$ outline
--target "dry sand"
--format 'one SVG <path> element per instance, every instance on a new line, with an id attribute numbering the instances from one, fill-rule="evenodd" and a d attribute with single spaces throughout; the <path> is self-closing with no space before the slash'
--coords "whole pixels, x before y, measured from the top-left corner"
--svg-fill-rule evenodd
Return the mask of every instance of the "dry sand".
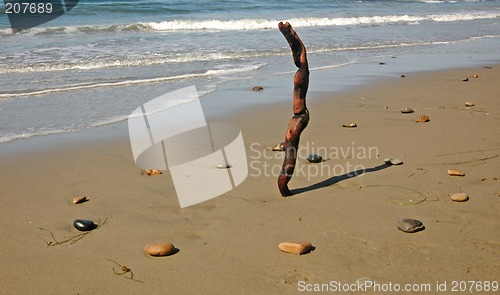
<path id="1" fill-rule="evenodd" d="M 436 281 L 447 284 L 447 291 L 439 294 L 451 294 L 452 281 L 500 281 L 500 150 L 500 64 L 491 69 L 473 68 L 414 74 L 385 79 L 370 86 L 320 99 L 308 99 L 311 120 L 301 139 L 301 146 L 320 153 L 327 161 L 309 166 L 302 158 L 290 186 L 297 194 L 288 198 L 281 198 L 276 185 L 276 176 L 264 176 L 264 163 L 277 169 L 282 163 L 281 153 L 265 152 L 272 159 L 256 158 L 264 149 L 282 141 L 291 112 L 291 102 L 224 119 L 241 126 L 251 166 L 248 178 L 237 188 L 215 199 L 180 210 L 169 173 L 152 177 L 144 176 L 134 164 L 125 128 L 107 127 L 100 132 L 114 134 L 114 139 L 89 142 L 83 140 L 28 152 L 22 149 L 37 142 L 34 138 L 0 146 L 0 150 L 15 149 L 15 153 L 2 153 L 0 160 L 0 223 L 2 227 L 0 279 L 0 294 L 286 294 L 332 282 L 351 284 L 364 277 L 381 284 L 430 284 L 430 292 L 402 292 L 398 294 L 436 294 Z M 47 246 L 44 240 L 51 241 L 50 230 L 59 241 L 78 234 L 71 224 L 75 218 L 108 221 L 75 243 Z M 143 250 L 144 245 L 157 241 L 171 242 L 180 250 L 175 255 L 159 258 L 149 257 Z M 278 244 L 285 241 L 310 241 L 316 249 L 310 253 L 298 256 L 280 252 Z M 410 234 L 397 230 L 396 223 L 400 218 L 413 218 L 424 222 L 425 230 Z M 126 266 L 133 271 L 135 281 L 113 274 L 120 268 L 108 258 Z M 463 191 L 471 198 L 462 204 L 450 201 L 449 194 Z M 405 162 L 399 166 L 383 166 L 384 158 L 399 158 Z M 453 177 L 446 174 L 449 167 L 465 171 L 465 177 Z M 77 205 L 69 204 L 74 196 L 87 196 L 91 201 Z M 366 169 L 364 174 L 352 177 L 342 174 L 357 167 Z M 83 133 L 50 137 L 63 143 L 67 137 L 85 137 Z M 415 123 L 413 119 L 422 114 L 430 116 L 430 123 Z M 404 107 L 414 108 L 416 113 L 403 115 L 399 110 Z M 250 94 L 246 86 L 241 96 L 266 95 L 266 91 Z M 350 129 L 340 126 L 354 121 L 359 127 Z M 474 101 L 475 107 L 465 108 L 465 101 Z M 461 81 L 476 73 L 480 78 Z"/>

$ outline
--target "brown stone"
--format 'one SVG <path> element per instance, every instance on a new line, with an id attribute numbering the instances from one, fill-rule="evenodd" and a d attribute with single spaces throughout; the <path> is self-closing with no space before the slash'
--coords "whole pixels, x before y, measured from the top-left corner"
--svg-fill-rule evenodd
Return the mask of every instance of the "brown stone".
<path id="1" fill-rule="evenodd" d="M 71 203 L 74 204 L 78 204 L 83 203 L 89 200 L 85 197 L 79 196 L 81 197 L 75 197 L 72 201 Z"/>
<path id="2" fill-rule="evenodd" d="M 466 193 L 455 193 L 450 195 L 450 199 L 456 202 L 464 202 L 469 200 L 469 198 Z"/>
<path id="3" fill-rule="evenodd" d="M 153 256 L 166 256 L 172 254 L 175 248 L 173 244 L 172 243 L 158 242 L 158 243 L 147 245 L 144 247 L 144 251 L 150 255 Z"/>
<path id="4" fill-rule="evenodd" d="M 465 173 L 457 169 L 448 169 L 448 174 L 451 176 L 465 176 Z"/>
<path id="5" fill-rule="evenodd" d="M 284 252 L 299 255 L 304 254 L 310 251 L 312 247 L 311 243 L 307 242 L 284 242 L 279 244 L 279 249 Z"/>
<path id="6" fill-rule="evenodd" d="M 346 123 L 348 124 L 344 124 L 341 126 L 348 128 L 353 128 L 357 127 L 357 124 L 355 123 Z"/>
<path id="7" fill-rule="evenodd" d="M 147 169 L 149 170 L 145 170 L 145 173 L 149 176 L 155 175 L 159 175 L 163 173 L 159 170 L 153 169 Z"/>
<path id="8" fill-rule="evenodd" d="M 428 116 L 424 115 L 421 115 L 415 119 L 415 122 L 419 122 L 422 123 L 430 121 L 430 118 Z"/>

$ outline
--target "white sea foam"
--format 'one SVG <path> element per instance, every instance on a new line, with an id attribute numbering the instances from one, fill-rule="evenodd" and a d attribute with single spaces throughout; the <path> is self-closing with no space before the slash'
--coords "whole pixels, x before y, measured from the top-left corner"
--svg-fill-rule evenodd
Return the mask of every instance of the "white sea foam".
<path id="1" fill-rule="evenodd" d="M 217 69 L 209 70 L 205 72 L 201 73 L 185 74 L 181 75 L 157 77 L 154 78 L 130 80 L 111 82 L 84 84 L 75 84 L 67 85 L 57 88 L 52 88 L 40 90 L 11 93 L 6 93 L 0 94 L 0 98 L 21 97 L 28 96 L 41 95 L 53 93 L 96 88 L 106 87 L 127 86 L 142 84 L 164 82 L 174 80 L 190 79 L 195 78 L 213 76 L 222 76 L 256 70 L 266 65 L 265 63 L 256 63 L 248 65 L 233 68 Z"/>
<path id="2" fill-rule="evenodd" d="M 106 32 L 143 31 L 156 31 L 160 32 L 171 31 L 230 31 L 261 30 L 276 29 L 277 23 L 282 20 L 274 19 L 245 19 L 223 20 L 212 19 L 210 20 L 171 20 L 167 21 L 113 25 L 53 27 L 36 27 L 22 32 L 21 34 L 35 35 L 44 34 L 74 34 L 83 33 Z M 327 18 L 308 17 L 304 18 L 292 18 L 284 21 L 288 21 L 296 27 L 344 26 L 363 25 L 376 25 L 400 23 L 417 23 L 423 21 L 448 22 L 476 20 L 479 19 L 491 19 L 500 17 L 500 12 L 496 11 L 489 12 L 480 12 L 428 15 L 387 15 L 371 16 L 349 17 Z M 0 29 L 0 36 L 13 34 L 10 29 Z"/>
<path id="3" fill-rule="evenodd" d="M 491 12 L 489 13 L 481 12 L 475 13 L 462 13 L 434 15 L 396 15 L 374 16 L 351 17 L 333 18 L 317 18 L 313 17 L 303 18 L 295 18 L 287 20 L 296 27 L 338 26 L 360 25 L 379 24 L 389 24 L 402 22 L 407 23 L 412 23 L 424 21 L 436 21 L 440 22 L 449 21 L 447 22 L 481 19 L 490 19 L 500 17 L 500 12 Z M 157 31 L 189 31 L 212 30 L 219 31 L 234 30 L 256 30 L 275 29 L 279 20 L 273 19 L 242 19 L 240 20 L 203 20 L 199 21 L 191 20 L 180 20 L 156 22 L 151 22 L 143 25 Z"/>

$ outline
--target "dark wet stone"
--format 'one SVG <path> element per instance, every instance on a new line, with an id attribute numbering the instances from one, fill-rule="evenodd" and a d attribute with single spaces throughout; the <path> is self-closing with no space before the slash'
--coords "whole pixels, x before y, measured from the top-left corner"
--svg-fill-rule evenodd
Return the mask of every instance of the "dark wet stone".
<path id="1" fill-rule="evenodd" d="M 420 231 L 425 229 L 425 227 L 421 221 L 413 219 L 402 219 L 397 222 L 397 227 L 402 231 L 408 233 L 412 233 Z"/>
<path id="2" fill-rule="evenodd" d="M 73 226 L 77 229 L 81 231 L 90 231 L 96 228 L 97 227 L 95 223 L 93 221 L 89 220 L 79 219 L 75 219 L 73 223 Z"/>
<path id="3" fill-rule="evenodd" d="M 316 154 L 309 154 L 306 158 L 307 161 L 311 163 L 319 163 L 323 160 L 321 156 Z"/>
<path id="4" fill-rule="evenodd" d="M 261 86 L 256 86 L 252 88 L 251 91 L 262 91 L 265 89 Z"/>
<path id="5" fill-rule="evenodd" d="M 399 159 L 398 159 L 389 158 L 384 160 L 385 163 L 391 165 L 399 165 L 403 164 L 403 161 Z"/>

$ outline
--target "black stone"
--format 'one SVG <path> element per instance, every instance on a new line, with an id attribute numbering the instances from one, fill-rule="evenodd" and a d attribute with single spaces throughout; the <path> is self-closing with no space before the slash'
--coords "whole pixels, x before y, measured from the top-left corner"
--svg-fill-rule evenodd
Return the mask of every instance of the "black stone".
<path id="1" fill-rule="evenodd" d="M 307 161 L 311 163 L 318 163 L 322 162 L 322 157 L 320 155 L 314 154 L 309 154 L 306 158 Z"/>
<path id="2" fill-rule="evenodd" d="M 93 221 L 89 220 L 79 219 L 75 219 L 73 223 L 73 226 L 77 229 L 81 231 L 90 231 L 96 228 L 97 226 Z"/>

